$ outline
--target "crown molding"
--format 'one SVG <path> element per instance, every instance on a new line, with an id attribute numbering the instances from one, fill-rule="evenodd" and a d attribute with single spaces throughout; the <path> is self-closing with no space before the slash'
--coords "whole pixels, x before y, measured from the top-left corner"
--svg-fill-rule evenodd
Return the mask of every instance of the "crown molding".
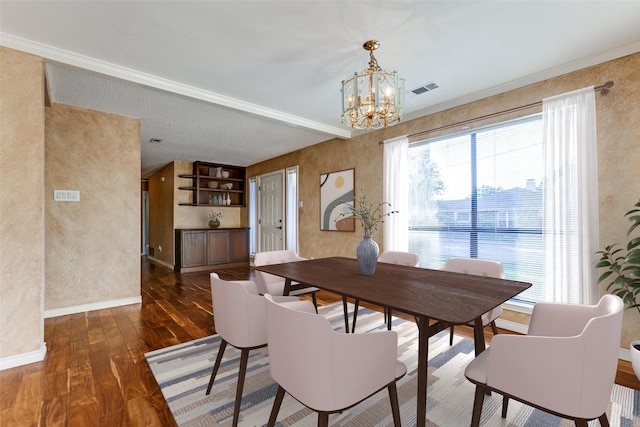
<path id="1" fill-rule="evenodd" d="M 295 126 L 322 132 L 339 138 L 348 139 L 352 137 L 351 131 L 344 128 L 332 126 L 237 99 L 142 72 L 44 44 L 0 32 L 1 45 L 40 56 L 46 61 L 72 66 L 143 85 L 241 111 L 282 122 Z"/>

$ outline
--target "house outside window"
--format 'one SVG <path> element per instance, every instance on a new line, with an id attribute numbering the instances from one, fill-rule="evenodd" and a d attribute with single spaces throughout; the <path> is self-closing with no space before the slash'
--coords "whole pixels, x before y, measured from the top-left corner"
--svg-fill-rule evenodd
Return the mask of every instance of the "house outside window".
<path id="1" fill-rule="evenodd" d="M 523 303 L 534 303 L 541 300 L 543 293 L 542 184 L 544 173 L 541 114 L 460 134 L 432 139 L 411 144 L 409 149 L 410 165 L 410 190 L 409 251 L 419 254 L 421 267 L 441 268 L 448 257 L 466 257 L 497 260 L 503 264 L 506 278 L 534 283 L 532 287 L 516 297 Z"/>

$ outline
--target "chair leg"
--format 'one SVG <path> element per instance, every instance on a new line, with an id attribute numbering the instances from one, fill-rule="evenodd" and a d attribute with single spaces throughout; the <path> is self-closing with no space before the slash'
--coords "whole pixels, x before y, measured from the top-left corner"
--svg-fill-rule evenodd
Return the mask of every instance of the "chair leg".
<path id="1" fill-rule="evenodd" d="M 599 417 L 599 420 L 601 427 L 609 427 L 609 423 L 608 418 L 606 412 Z"/>
<path id="2" fill-rule="evenodd" d="M 209 395 L 213 384 L 223 356 L 227 343 L 223 338 L 221 341 L 219 349 L 213 369 L 210 378 L 206 392 L 206 395 Z"/>
<path id="3" fill-rule="evenodd" d="M 318 313 L 318 308 L 316 292 L 313 292 L 312 295 L 312 301 L 315 308 L 316 314 Z"/>
<path id="4" fill-rule="evenodd" d="M 328 422 L 329 414 L 326 412 L 318 412 L 318 421 L 317 426 L 320 427 L 328 427 Z"/>
<path id="5" fill-rule="evenodd" d="M 387 328 L 388 330 L 392 330 L 392 311 L 389 307 L 385 309 L 386 313 L 386 318 Z"/>
<path id="6" fill-rule="evenodd" d="M 481 385 L 476 385 L 473 410 L 472 415 L 471 427 L 478 427 L 480 423 L 480 419 L 483 403 L 485 392 L 485 387 Z"/>
<path id="7" fill-rule="evenodd" d="M 494 335 L 498 335 L 499 333 L 497 327 L 495 323 L 495 321 L 491 321 L 490 324 L 492 331 Z"/>
<path id="8" fill-rule="evenodd" d="M 451 347 L 453 343 L 454 333 L 454 326 L 453 323 L 450 327 L 450 345 Z"/>
<path id="9" fill-rule="evenodd" d="M 352 327 L 352 333 L 355 333 L 355 331 L 357 316 L 359 308 L 359 300 L 357 299 L 355 299 L 354 304 L 354 311 Z"/>
<path id="10" fill-rule="evenodd" d="M 350 332 L 349 323 L 348 316 L 349 318 L 347 304 L 347 299 L 344 295 L 342 298 L 343 306 L 344 317 L 345 327 L 345 332 L 348 333 Z"/>
<path id="11" fill-rule="evenodd" d="M 279 385 L 277 390 L 269 420 L 268 421 L 268 427 L 273 427 L 275 424 L 279 410 L 285 394 L 284 388 Z"/>
<path id="12" fill-rule="evenodd" d="M 397 389 L 396 384 L 397 383 L 393 382 L 388 386 L 388 390 L 390 399 L 393 418 L 395 427 L 400 427 L 401 425 L 398 397 L 397 396 Z"/>
<path id="13" fill-rule="evenodd" d="M 242 395 L 246 373 L 247 366 L 248 362 L 249 349 L 242 349 L 241 353 L 240 368 L 239 366 L 238 380 L 236 393 L 236 397 L 234 407 L 234 412 L 232 426 L 237 427 L 238 423 L 242 399 Z"/>
<path id="14" fill-rule="evenodd" d="M 501 413 L 502 418 L 506 418 L 507 414 L 509 399 L 508 397 L 504 396 L 503 395 L 502 406 L 502 415 Z"/>
<path id="15" fill-rule="evenodd" d="M 576 419 L 575 422 L 576 427 L 588 427 L 588 423 L 586 420 L 582 419 Z"/>

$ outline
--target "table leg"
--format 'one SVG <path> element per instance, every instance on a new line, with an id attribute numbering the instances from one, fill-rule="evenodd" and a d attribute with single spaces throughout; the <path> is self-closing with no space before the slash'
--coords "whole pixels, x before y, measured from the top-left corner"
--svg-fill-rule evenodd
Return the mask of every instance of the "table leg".
<path id="1" fill-rule="evenodd" d="M 484 329 L 481 317 L 477 317 L 474 322 L 474 332 L 475 354 L 476 357 L 486 349 L 485 341 L 484 336 Z"/>
<path id="2" fill-rule="evenodd" d="M 286 278 L 285 281 L 285 283 L 283 293 L 284 296 L 288 296 L 290 292 L 291 288 L 292 281 L 290 278 Z"/>
<path id="3" fill-rule="evenodd" d="M 348 333 L 349 333 L 349 327 L 348 314 L 347 297 L 345 296 L 342 297 L 343 307 L 344 316 L 345 328 L 345 332 Z"/>
<path id="4" fill-rule="evenodd" d="M 429 318 L 424 316 L 418 316 L 418 323 L 419 335 L 418 339 L 419 343 L 418 366 L 417 414 L 416 427 L 425 427 L 426 423 L 427 384 L 428 360 L 429 322 Z"/>
<path id="5" fill-rule="evenodd" d="M 484 336 L 484 328 L 481 317 L 477 317 L 474 322 L 474 335 L 475 355 L 476 357 L 486 349 L 486 346 Z M 485 392 L 487 396 L 491 395 L 491 390 L 486 390 Z"/>

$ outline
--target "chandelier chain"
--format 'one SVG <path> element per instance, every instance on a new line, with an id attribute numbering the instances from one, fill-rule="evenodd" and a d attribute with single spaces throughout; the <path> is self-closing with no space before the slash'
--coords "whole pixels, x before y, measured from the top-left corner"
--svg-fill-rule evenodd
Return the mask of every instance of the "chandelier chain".
<path id="1" fill-rule="evenodd" d="M 369 69 L 369 70 L 374 71 L 382 71 L 382 70 L 373 54 L 373 50 L 368 53 L 370 54 Z"/>

